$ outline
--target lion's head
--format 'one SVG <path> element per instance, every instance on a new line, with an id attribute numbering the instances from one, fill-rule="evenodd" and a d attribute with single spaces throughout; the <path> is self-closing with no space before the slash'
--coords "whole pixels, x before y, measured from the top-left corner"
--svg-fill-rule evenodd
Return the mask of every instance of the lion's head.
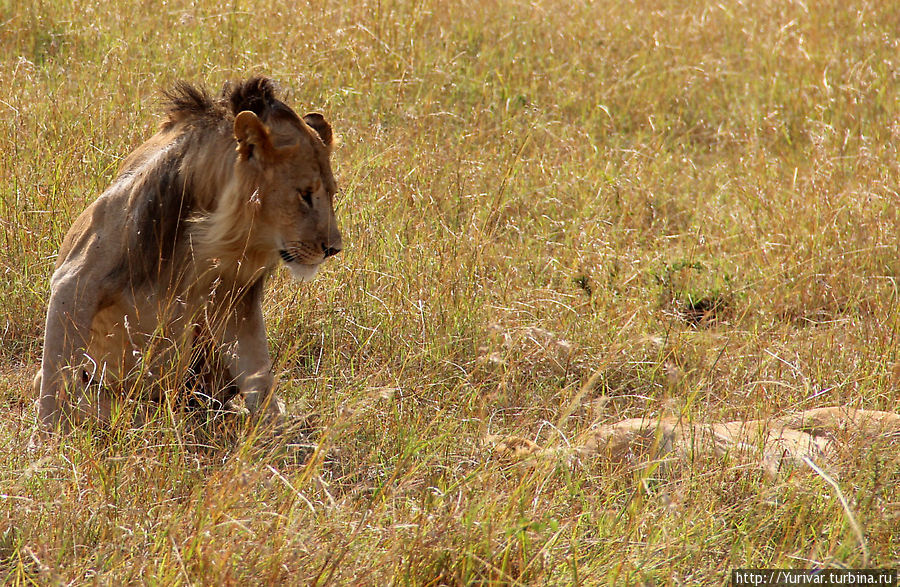
<path id="1" fill-rule="evenodd" d="M 260 100 L 242 101 L 239 91 L 231 95 L 234 114 L 234 136 L 237 141 L 238 158 L 235 162 L 235 178 L 240 190 L 249 194 L 250 206 L 255 207 L 254 222 L 264 230 L 255 231 L 254 241 L 256 245 L 270 250 L 282 259 L 297 279 L 307 281 L 313 278 L 322 262 L 342 250 L 342 238 L 337 225 L 333 207 L 336 185 L 329 160 L 334 141 L 330 125 L 320 113 L 310 113 L 301 118 L 281 102 L 273 98 Z"/>

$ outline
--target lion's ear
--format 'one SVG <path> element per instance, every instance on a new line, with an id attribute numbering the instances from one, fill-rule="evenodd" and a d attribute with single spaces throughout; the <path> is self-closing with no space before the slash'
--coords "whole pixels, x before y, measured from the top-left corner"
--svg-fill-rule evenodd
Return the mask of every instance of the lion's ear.
<path id="1" fill-rule="evenodd" d="M 334 136 L 330 125 L 321 113 L 315 112 L 306 114 L 303 118 L 304 122 L 316 132 L 326 147 L 331 150 L 334 144 Z"/>
<path id="2" fill-rule="evenodd" d="M 234 135 L 238 142 L 237 149 L 242 159 L 247 160 L 257 159 L 262 161 L 271 156 L 274 150 L 269 131 L 253 111 L 241 111 L 234 119 Z"/>

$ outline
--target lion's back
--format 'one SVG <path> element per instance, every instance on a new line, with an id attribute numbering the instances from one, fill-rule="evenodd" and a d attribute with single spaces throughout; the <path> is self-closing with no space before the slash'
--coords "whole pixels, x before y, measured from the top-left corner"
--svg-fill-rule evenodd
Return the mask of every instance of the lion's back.
<path id="1" fill-rule="evenodd" d="M 70 271 L 78 271 L 84 265 L 103 259 L 108 263 L 113 260 L 116 268 L 127 268 L 131 281 L 152 277 L 162 261 L 171 260 L 175 255 L 174 248 L 183 229 L 185 217 L 191 212 L 192 204 L 178 169 L 177 135 L 161 131 L 133 151 L 123 162 L 117 176 L 110 186 L 77 217 L 63 239 L 56 262 L 56 271 L 65 266 Z"/>

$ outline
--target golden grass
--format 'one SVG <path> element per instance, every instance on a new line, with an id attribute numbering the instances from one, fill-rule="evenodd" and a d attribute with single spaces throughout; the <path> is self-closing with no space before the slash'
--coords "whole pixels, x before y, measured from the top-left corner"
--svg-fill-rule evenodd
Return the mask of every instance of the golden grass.
<path id="1" fill-rule="evenodd" d="M 386 584 L 722 583 L 732 567 L 900 566 L 900 462 L 895 445 L 862 447 L 856 465 L 838 481 L 864 536 L 861 543 L 831 485 L 818 475 L 790 470 L 775 479 L 717 458 L 663 471 L 652 463 L 624 468 L 593 461 L 522 467 L 497 460 L 482 441 L 489 434 L 517 434 L 547 446 L 563 446 L 595 425 L 628 417 L 681 415 L 694 421 L 754 419 L 831 404 L 894 411 L 899 378 L 897 278 L 900 271 L 898 192 L 900 3 L 644 2 L 259 2 L 1 3 L 0 170 L 0 406 L 0 578 L 11 583 Z M 43 321 L 54 254 L 71 220 L 109 183 L 121 158 L 153 132 L 160 89 L 181 78 L 215 85 L 253 72 L 278 78 L 298 110 L 324 110 L 344 142 L 335 157 L 345 249 L 314 283 L 298 287 L 280 274 L 271 284 L 266 311 L 281 389 L 295 411 L 319 415 L 318 454 L 304 466 L 252 439 L 218 451 L 193 448 L 184 443 L 184 424 L 163 418 L 144 429 L 101 434 L 85 427 L 57 444 L 26 450 L 34 424 L 29 381 L 39 362 Z"/>

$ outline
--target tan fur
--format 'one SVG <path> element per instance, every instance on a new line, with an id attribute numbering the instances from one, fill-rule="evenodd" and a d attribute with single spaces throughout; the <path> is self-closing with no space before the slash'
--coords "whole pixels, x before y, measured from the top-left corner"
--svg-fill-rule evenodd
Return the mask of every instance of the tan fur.
<path id="1" fill-rule="evenodd" d="M 877 442 L 900 443 L 900 415 L 890 412 L 834 407 L 812 409 L 783 417 L 763 420 L 743 420 L 719 423 L 693 423 L 677 418 L 635 418 L 599 426 L 574 441 L 574 445 L 563 450 L 542 448 L 529 440 L 514 436 L 491 436 L 485 439 L 495 454 L 505 460 L 567 457 L 598 458 L 615 463 L 626 464 L 645 459 L 664 461 L 681 458 L 690 461 L 700 456 L 727 457 L 737 462 L 756 463 L 771 477 L 785 469 L 804 468 L 811 462 L 839 470 L 843 462 L 859 448 Z"/>
<path id="2" fill-rule="evenodd" d="M 76 219 L 63 241 L 52 280 L 41 371 L 34 381 L 39 393 L 39 419 L 50 430 L 75 413 L 70 408 L 96 392 L 122 396 L 136 391 L 157 400 L 201 367 L 218 371 L 218 387 L 203 392 L 226 399 L 235 391 L 242 393 L 251 412 L 263 412 L 278 418 L 283 409 L 275 396 L 261 305 L 264 281 L 281 259 L 303 280 L 311 279 L 324 259 L 342 249 L 333 209 L 336 186 L 329 160 L 333 139 L 330 126 L 320 114 L 306 115 L 313 128 L 275 97 L 272 83 L 262 77 L 227 87 L 217 100 L 203 91 L 183 83 L 169 94 L 171 104 L 160 131 L 126 158 L 114 183 Z M 100 397 L 96 411 L 100 418 L 109 417 L 109 398 Z"/>

